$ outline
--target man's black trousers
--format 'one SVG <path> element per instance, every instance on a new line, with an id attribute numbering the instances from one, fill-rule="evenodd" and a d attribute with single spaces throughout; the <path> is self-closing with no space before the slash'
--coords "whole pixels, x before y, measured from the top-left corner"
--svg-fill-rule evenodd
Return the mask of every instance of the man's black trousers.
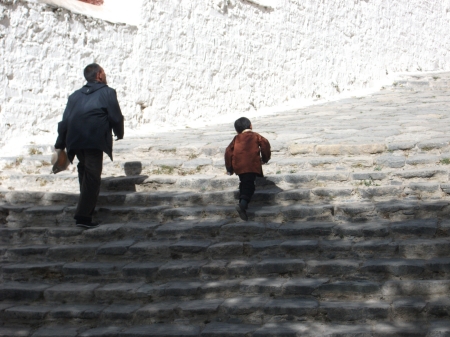
<path id="1" fill-rule="evenodd" d="M 81 150 L 76 150 L 76 155 L 79 161 L 77 168 L 78 168 L 78 173 L 80 188 L 80 195 L 75 215 L 74 217 L 77 221 L 77 223 L 90 223 L 95 209 L 100 189 L 103 158 L 103 151 L 95 149 L 83 149 Z"/>
<path id="2" fill-rule="evenodd" d="M 249 203 L 254 193 L 255 189 L 255 183 L 257 174 L 255 173 L 246 173 L 242 174 L 239 174 L 240 183 L 239 186 L 240 194 L 239 199 L 243 199 L 247 201 Z"/>

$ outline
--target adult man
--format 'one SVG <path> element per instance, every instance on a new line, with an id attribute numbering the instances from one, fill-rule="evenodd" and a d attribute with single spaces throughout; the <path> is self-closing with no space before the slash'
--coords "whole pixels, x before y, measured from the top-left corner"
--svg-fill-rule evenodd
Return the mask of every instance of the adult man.
<path id="1" fill-rule="evenodd" d="M 122 139 L 124 135 L 124 120 L 117 99 L 116 91 L 108 87 L 105 72 L 98 64 L 93 63 L 84 68 L 84 76 L 87 82 L 83 87 L 70 95 L 64 112 L 62 121 L 58 124 L 58 137 L 55 145 L 56 149 L 67 149 L 68 156 L 71 163 L 76 155 L 79 161 L 77 165 L 80 188 L 80 195 L 75 215 L 76 225 L 87 228 L 95 228 L 99 223 L 92 223 L 92 217 L 100 190 L 103 155 L 103 151 L 112 159 L 112 129 L 117 139 Z"/>

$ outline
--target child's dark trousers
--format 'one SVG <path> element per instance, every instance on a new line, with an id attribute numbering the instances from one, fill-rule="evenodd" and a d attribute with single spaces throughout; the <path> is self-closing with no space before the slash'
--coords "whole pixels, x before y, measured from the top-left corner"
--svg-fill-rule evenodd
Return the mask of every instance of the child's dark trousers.
<path id="1" fill-rule="evenodd" d="M 239 199 L 242 200 L 240 199 L 246 200 L 248 204 L 249 203 L 254 193 L 255 189 L 255 183 L 257 175 L 256 173 L 244 173 L 239 175 L 240 182 L 239 186 L 240 194 Z"/>

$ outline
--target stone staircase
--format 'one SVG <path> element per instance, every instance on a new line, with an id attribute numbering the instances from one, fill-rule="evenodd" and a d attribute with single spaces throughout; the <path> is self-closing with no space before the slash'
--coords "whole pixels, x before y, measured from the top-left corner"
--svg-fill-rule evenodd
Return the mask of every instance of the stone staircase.
<path id="1" fill-rule="evenodd" d="M 84 230 L 74 226 L 73 215 L 78 197 L 75 165 L 68 171 L 55 175 L 48 174 L 50 146 L 33 144 L 18 158 L 0 158 L 0 233 L 0 336 L 57 337 L 138 336 L 259 336 L 359 336 L 450 336 L 450 197 L 450 144 L 448 111 L 450 100 L 447 96 L 450 74 L 442 73 L 403 78 L 376 94 L 321 104 L 298 110 L 252 120 L 254 127 L 270 140 L 273 147 L 273 160 L 263 168 L 267 176 L 256 181 L 258 186 L 249 211 L 250 222 L 240 221 L 235 210 L 238 179 L 224 175 L 223 152 L 233 136 L 232 125 L 174 131 L 114 143 L 115 162 L 105 162 L 103 183 L 95 218 L 103 222 L 99 228 Z"/>

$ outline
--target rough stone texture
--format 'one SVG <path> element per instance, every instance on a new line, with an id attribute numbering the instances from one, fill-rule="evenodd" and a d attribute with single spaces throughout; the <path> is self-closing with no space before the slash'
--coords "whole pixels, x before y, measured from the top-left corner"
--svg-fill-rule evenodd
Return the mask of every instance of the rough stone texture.
<path id="1" fill-rule="evenodd" d="M 28 337 L 30 334 L 31 330 L 26 328 L 6 328 L 0 327 L 0 337 Z"/>
<path id="2" fill-rule="evenodd" d="M 98 328 L 90 329 L 80 334 L 80 337 L 114 337 L 119 336 L 120 331 L 124 328 L 113 327 L 112 325 L 112 327 Z"/>
<path id="3" fill-rule="evenodd" d="M 388 303 L 376 303 L 343 302 L 322 302 L 320 306 L 320 310 L 325 312 L 328 318 L 333 321 L 352 321 L 364 319 L 384 319 L 388 317 L 390 306 Z"/>
<path id="4" fill-rule="evenodd" d="M 73 328 L 64 326 L 56 326 L 52 327 L 46 327 L 38 329 L 32 336 L 33 337 L 73 337 L 77 336 L 77 328 Z"/>
<path id="5" fill-rule="evenodd" d="M 378 157 L 375 162 L 378 165 L 380 165 L 392 168 L 400 168 L 405 166 L 405 157 L 403 156 L 384 155 L 379 157 Z"/>
<path id="6" fill-rule="evenodd" d="M 223 310 L 230 314 L 239 315 L 243 315 L 251 313 L 262 308 L 269 299 L 270 298 L 264 297 L 241 297 L 239 298 L 229 298 L 224 301 L 221 306 Z"/>
<path id="7" fill-rule="evenodd" d="M 207 325 L 200 335 L 203 337 L 245 337 L 250 335 L 254 331 L 260 327 L 256 325 L 244 324 L 232 324 L 216 323 L 212 323 Z"/>
<path id="8" fill-rule="evenodd" d="M 46 300 L 55 302 L 62 301 L 68 301 L 87 302 L 93 299 L 94 295 L 94 290 L 99 287 L 99 284 L 87 284 L 63 283 L 47 289 L 43 292 Z"/>
<path id="9" fill-rule="evenodd" d="M 156 324 L 149 326 L 139 326 L 126 329 L 125 331 L 121 333 L 121 336 L 128 337 L 160 336 L 171 337 L 184 337 L 199 336 L 200 328 L 195 326 L 181 325 L 174 325 Z"/>

